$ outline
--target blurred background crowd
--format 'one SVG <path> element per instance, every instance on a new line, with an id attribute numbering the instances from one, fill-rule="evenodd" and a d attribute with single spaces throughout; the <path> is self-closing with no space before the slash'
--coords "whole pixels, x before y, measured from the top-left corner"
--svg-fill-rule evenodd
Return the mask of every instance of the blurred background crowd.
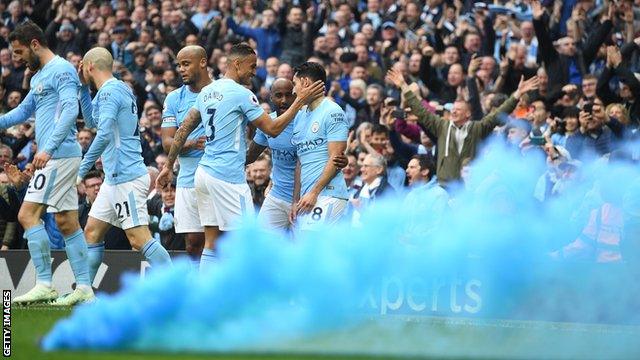
<path id="1" fill-rule="evenodd" d="M 16 0 L 0 2 L 0 113 L 14 109 L 29 90 L 30 71 L 12 58 L 7 36 L 20 23 L 30 19 L 44 29 L 51 49 L 77 66 L 86 50 L 98 45 L 110 50 L 116 62 L 113 73 L 132 87 L 137 95 L 144 159 L 153 180 L 166 161 L 160 138 L 163 102 L 167 94 L 181 85 L 175 62 L 176 53 L 185 45 L 200 44 L 208 51 L 210 77 L 217 79 L 225 74 L 227 52 L 234 42 L 247 41 L 258 53 L 258 70 L 251 87 L 267 112 L 274 109 L 269 97 L 271 83 L 278 77 L 293 78 L 293 67 L 307 60 L 324 64 L 328 75 L 327 94 L 345 109 L 351 129 L 348 146 L 349 163 L 343 170 L 351 195 L 349 217 L 357 225 L 360 211 L 384 196 L 398 196 L 412 185 L 436 180 L 448 193 L 463 186 L 474 157 L 485 138 L 493 134 L 528 161 L 539 161 L 547 166 L 532 196 L 543 202 L 560 194 L 578 175 L 581 163 L 592 157 L 607 158 L 616 154 L 636 161 L 638 154 L 623 145 L 636 141 L 640 115 L 640 0 L 517 0 L 473 1 L 451 0 L 175 0 L 116 0 L 106 1 L 62 0 Z M 31 122 L 0 132 L 0 169 L 7 161 L 26 169 L 37 150 Z M 15 218 L 20 200 L 7 175 L 0 173 L 0 234 L 4 248 L 25 248 L 21 230 Z M 149 210 L 155 233 L 169 249 L 184 249 L 184 241 L 173 233 L 171 217 L 175 190 L 156 191 L 152 186 L 149 196 Z M 482 121 L 517 89 L 520 80 L 538 75 L 540 87 L 521 97 L 511 114 L 499 114 L 494 131 L 484 135 L 469 131 L 469 122 Z M 271 163 L 268 154 L 246 168 L 249 182 L 254 194 L 254 204 L 259 208 L 269 184 Z M 82 200 L 80 216 L 85 218 L 102 182 L 99 164 L 79 188 Z M 385 75 L 390 68 L 400 73 L 421 102 L 423 111 L 415 111 Z M 78 139 L 85 153 L 96 134 L 78 118 Z M 424 112 L 450 122 L 449 131 L 431 131 Z M 106 248 L 128 248 L 123 234 L 114 229 Z M 48 219 L 52 239 L 56 239 L 54 222 Z M 462 101 L 468 107 L 469 115 L 456 105 Z"/>

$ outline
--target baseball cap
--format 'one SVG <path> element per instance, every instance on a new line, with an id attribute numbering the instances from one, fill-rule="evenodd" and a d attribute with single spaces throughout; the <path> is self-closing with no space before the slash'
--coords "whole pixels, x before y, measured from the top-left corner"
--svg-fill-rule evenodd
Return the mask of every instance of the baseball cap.
<path id="1" fill-rule="evenodd" d="M 387 21 L 382 24 L 382 29 L 387 29 L 391 28 L 395 30 L 396 28 L 396 26 L 394 22 L 391 21 Z"/>

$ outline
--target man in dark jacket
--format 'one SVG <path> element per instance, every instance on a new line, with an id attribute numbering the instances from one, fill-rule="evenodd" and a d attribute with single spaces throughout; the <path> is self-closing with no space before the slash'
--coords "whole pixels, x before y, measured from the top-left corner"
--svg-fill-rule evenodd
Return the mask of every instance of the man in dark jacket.
<path id="1" fill-rule="evenodd" d="M 318 31 L 322 27 L 327 12 L 325 7 L 322 4 L 320 9 L 316 12 L 313 7 L 308 7 L 306 23 L 304 21 L 304 13 L 302 7 L 296 6 L 289 8 L 287 14 L 287 7 L 285 6 L 279 9 L 278 20 L 279 18 L 278 26 L 280 33 L 283 52 L 280 60 L 295 66 L 299 65 L 307 59 L 312 52 L 313 44 L 313 40 Z"/>
<path id="2" fill-rule="evenodd" d="M 624 105 L 629 114 L 633 127 L 638 127 L 640 124 L 640 82 L 635 75 L 622 61 L 622 56 L 620 50 L 613 46 L 607 47 L 607 59 L 606 66 L 602 73 L 601 77 L 598 79 L 596 91 L 598 97 L 603 101 L 605 106 L 612 103 L 620 103 Z M 614 93 L 610 88 L 609 83 L 615 74 L 620 81 L 619 94 Z"/>
<path id="3" fill-rule="evenodd" d="M 576 40 L 568 36 L 562 38 L 557 41 L 557 47 L 554 47 L 546 22 L 543 18 L 545 11 L 538 0 L 532 0 L 532 6 L 535 32 L 539 43 L 538 51 L 539 59 L 543 62 L 549 78 L 549 91 L 553 92 L 568 84 L 580 85 L 582 81 L 582 76 L 588 73 L 589 66 L 595 58 L 600 47 L 613 27 L 611 19 L 614 9 L 612 5 L 608 14 L 603 16 L 601 24 L 592 31 L 582 49 L 579 49 L 576 45 Z"/>
<path id="4" fill-rule="evenodd" d="M 77 54 L 82 54 L 85 49 L 87 42 L 88 29 L 82 20 L 77 19 L 74 21 L 66 18 L 59 20 L 57 18 L 47 26 L 45 33 L 50 48 L 58 55 L 65 58 L 70 51 Z"/>

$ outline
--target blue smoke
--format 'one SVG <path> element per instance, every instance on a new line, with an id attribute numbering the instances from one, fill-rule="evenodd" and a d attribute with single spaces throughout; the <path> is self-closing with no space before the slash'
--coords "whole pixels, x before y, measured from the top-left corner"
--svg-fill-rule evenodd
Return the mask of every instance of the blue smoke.
<path id="1" fill-rule="evenodd" d="M 635 164 L 598 162 L 584 163 L 572 177 L 568 177 L 561 193 L 539 202 L 533 196 L 549 166 L 536 154 L 524 156 L 496 142 L 485 148 L 482 155 L 472 166 L 470 180 L 449 201 L 450 209 L 441 213 L 411 208 L 401 198 L 376 204 L 362 216 L 363 227 L 353 228 L 347 224 L 325 228 L 322 232 L 305 234 L 292 243 L 248 220 L 243 230 L 227 235 L 219 244 L 220 262 L 214 272 L 202 277 L 189 275 L 189 263 L 180 260 L 171 268 L 154 270 L 143 282 L 133 275 L 125 277 L 123 289 L 113 296 L 103 296 L 94 304 L 77 308 L 70 318 L 60 321 L 41 343 L 45 350 L 70 349 L 166 351 L 235 351 L 273 346 L 357 326 L 385 314 L 456 316 L 476 316 L 529 320 L 640 325 L 637 309 L 640 292 L 632 280 L 639 269 L 634 255 L 640 227 L 640 174 Z M 590 218 L 605 203 L 624 213 L 625 233 L 619 245 L 625 261 L 612 264 L 596 264 L 598 244 L 586 248 L 579 256 L 559 256 L 560 250 L 581 237 Z M 618 349 L 618 355 L 629 355 L 629 347 Z M 427 230 L 421 224 L 430 224 Z"/>

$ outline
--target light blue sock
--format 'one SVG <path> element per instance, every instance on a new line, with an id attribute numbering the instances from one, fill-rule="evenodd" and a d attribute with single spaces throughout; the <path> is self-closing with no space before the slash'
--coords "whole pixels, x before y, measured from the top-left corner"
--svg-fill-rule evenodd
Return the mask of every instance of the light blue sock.
<path id="1" fill-rule="evenodd" d="M 88 262 L 90 273 L 90 279 L 92 285 L 96 275 L 96 274 L 102 262 L 105 245 L 103 241 L 99 243 L 93 244 L 88 245 Z"/>
<path id="2" fill-rule="evenodd" d="M 213 249 L 204 248 L 202 254 L 200 261 L 200 273 L 203 274 L 209 273 L 214 268 L 218 261 L 217 253 Z"/>
<path id="3" fill-rule="evenodd" d="M 152 267 L 156 267 L 160 266 L 169 265 L 172 263 L 171 259 L 168 253 L 165 248 L 161 245 L 159 241 L 151 239 L 142 247 L 141 252 L 149 262 Z"/>
<path id="4" fill-rule="evenodd" d="M 25 231 L 24 235 L 28 242 L 29 251 L 37 273 L 37 282 L 51 287 L 52 277 L 51 258 L 49 238 L 43 224 L 41 224 L 30 228 Z"/>
<path id="5" fill-rule="evenodd" d="M 87 244 L 82 229 L 76 230 L 76 232 L 69 236 L 64 238 L 66 254 L 71 266 L 76 280 L 76 284 L 79 285 L 91 286 L 90 275 L 88 260 L 88 253 Z"/>

